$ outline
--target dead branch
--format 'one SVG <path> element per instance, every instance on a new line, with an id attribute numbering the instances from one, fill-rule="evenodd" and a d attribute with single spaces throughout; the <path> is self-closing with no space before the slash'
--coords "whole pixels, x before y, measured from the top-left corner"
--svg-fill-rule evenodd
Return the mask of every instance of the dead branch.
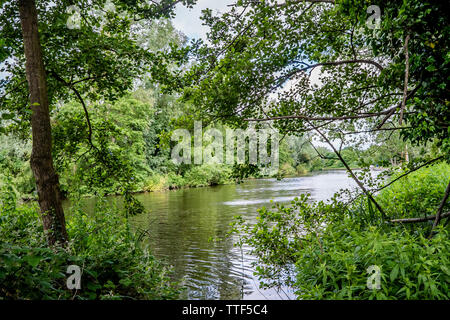
<path id="1" fill-rule="evenodd" d="M 412 218 L 398 219 L 392 220 L 389 222 L 394 223 L 413 223 L 424 222 L 435 219 L 436 217 L 436 215 L 432 215 L 430 216 L 429 216 L 421 218 Z M 450 217 L 450 212 L 449 212 L 442 214 L 441 217 L 442 218 Z"/>

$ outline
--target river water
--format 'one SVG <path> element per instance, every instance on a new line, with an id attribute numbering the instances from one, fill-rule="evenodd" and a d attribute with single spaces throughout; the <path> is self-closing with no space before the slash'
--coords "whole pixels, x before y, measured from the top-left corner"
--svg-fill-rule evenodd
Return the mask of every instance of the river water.
<path id="1" fill-rule="evenodd" d="M 241 184 L 148 193 L 136 196 L 145 206 L 147 213 L 132 218 L 132 224 L 141 229 L 148 230 L 148 242 L 154 255 L 173 266 L 176 280 L 182 280 L 188 289 L 184 294 L 184 299 L 294 299 L 294 293 L 288 288 L 263 290 L 259 288 L 258 280 L 253 274 L 254 270 L 251 264 L 254 259 L 249 253 L 249 248 L 240 248 L 233 245 L 237 240 L 235 236 L 226 237 L 234 216 L 241 215 L 249 222 L 254 222 L 257 215 L 257 209 L 263 206 L 270 207 L 270 201 L 286 203 L 303 193 L 311 193 L 314 200 L 326 200 L 341 188 L 354 187 L 354 183 L 347 175 L 346 171 L 326 171 L 326 172 L 307 175 L 301 177 L 287 178 L 280 181 L 269 179 L 248 180 Z"/>

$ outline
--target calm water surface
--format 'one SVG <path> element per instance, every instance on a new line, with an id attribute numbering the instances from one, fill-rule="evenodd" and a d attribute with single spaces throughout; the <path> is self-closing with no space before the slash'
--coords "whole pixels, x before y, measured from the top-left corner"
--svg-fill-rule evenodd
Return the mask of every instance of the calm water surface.
<path id="1" fill-rule="evenodd" d="M 326 200 L 341 188 L 354 187 L 353 181 L 348 178 L 345 171 L 327 171 L 327 172 L 292 178 L 286 178 L 280 181 L 269 179 L 251 180 L 239 185 L 232 185 L 149 193 L 136 196 L 147 208 L 147 213 L 133 218 L 132 222 L 137 228 L 149 230 L 148 242 L 155 256 L 166 261 L 174 267 L 176 278 L 184 281 L 188 289 L 183 298 L 191 299 L 294 299 L 293 292 L 288 288 L 278 291 L 274 289 L 268 290 L 259 289 L 258 280 L 253 275 L 254 270 L 251 263 L 255 259 L 249 255 L 249 248 L 240 249 L 234 246 L 236 238 L 226 236 L 235 215 L 242 215 L 247 221 L 254 222 L 257 214 L 256 210 L 262 206 L 271 207 L 270 201 L 284 203 L 290 201 L 300 194 L 309 192 L 315 200 Z M 92 199 L 87 204 L 91 209 L 94 204 Z"/>

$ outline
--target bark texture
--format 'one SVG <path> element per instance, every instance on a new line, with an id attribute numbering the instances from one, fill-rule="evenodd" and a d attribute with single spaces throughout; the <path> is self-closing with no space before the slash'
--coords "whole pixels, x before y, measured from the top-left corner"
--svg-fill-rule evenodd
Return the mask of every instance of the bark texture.
<path id="1" fill-rule="evenodd" d="M 43 61 L 38 28 L 38 20 L 35 0 L 19 0 L 19 8 L 26 62 L 26 74 L 29 90 L 29 95 L 32 112 L 31 120 L 32 130 L 32 144 L 31 167 L 35 178 L 44 230 L 47 234 L 48 241 L 51 246 L 56 244 L 63 245 L 67 242 L 67 234 L 65 224 L 65 219 L 60 196 L 59 179 L 54 168 L 52 156 L 52 139 L 48 97 L 46 81 L 46 75 Z"/>

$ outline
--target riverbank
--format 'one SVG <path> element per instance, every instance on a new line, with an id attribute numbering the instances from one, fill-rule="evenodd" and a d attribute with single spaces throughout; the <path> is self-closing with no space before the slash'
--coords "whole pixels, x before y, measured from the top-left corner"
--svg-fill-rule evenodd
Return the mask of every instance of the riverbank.
<path id="1" fill-rule="evenodd" d="M 155 174 L 151 175 L 137 183 L 132 192 L 134 194 L 138 194 L 176 190 L 183 189 L 207 187 L 221 185 L 237 184 L 237 179 L 232 177 L 232 169 L 228 166 L 219 166 L 201 165 L 203 166 L 194 167 L 183 176 L 172 172 L 165 174 Z M 302 177 L 321 172 L 338 171 L 344 171 L 347 169 L 340 167 L 328 167 L 315 170 L 298 170 L 286 172 L 280 169 L 281 174 L 273 176 L 249 176 L 242 181 L 269 178 L 275 178 L 279 180 L 285 178 L 289 178 Z M 25 195 L 20 195 L 20 199 L 23 203 L 37 201 L 37 196 Z M 105 196 L 119 196 L 123 193 L 117 192 L 105 192 Z M 98 196 L 98 194 L 86 193 L 82 196 L 86 198 Z M 380 168 L 373 168 L 375 171 L 388 169 L 379 167 Z M 363 168 L 352 168 L 352 170 L 360 170 Z"/>

